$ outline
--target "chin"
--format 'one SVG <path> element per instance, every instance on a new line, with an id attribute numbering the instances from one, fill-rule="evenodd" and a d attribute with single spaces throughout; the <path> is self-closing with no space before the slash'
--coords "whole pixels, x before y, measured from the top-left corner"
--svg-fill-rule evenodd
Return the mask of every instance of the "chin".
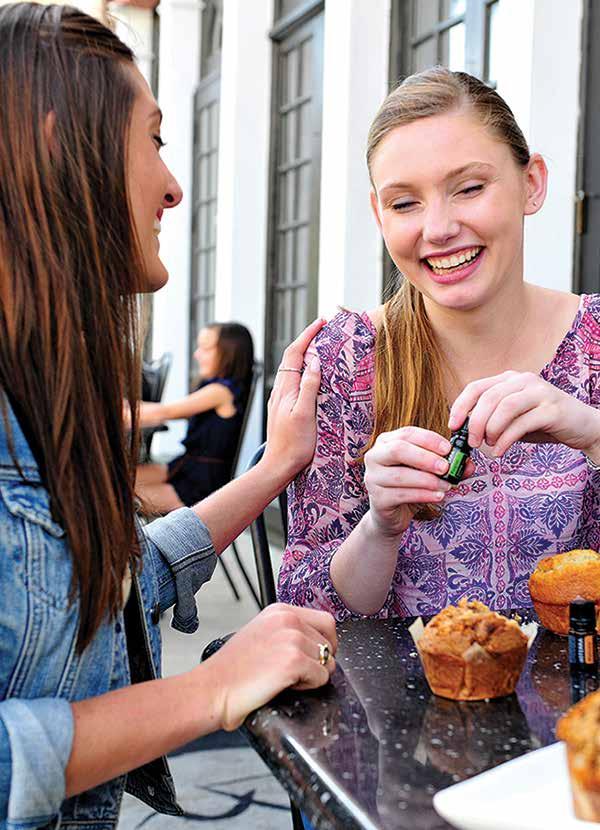
<path id="1" fill-rule="evenodd" d="M 152 293 L 157 291 L 163 287 L 168 282 L 169 274 L 167 270 L 161 262 L 157 263 L 154 263 L 152 267 L 147 270 L 147 275 L 145 281 L 145 293 Z"/>

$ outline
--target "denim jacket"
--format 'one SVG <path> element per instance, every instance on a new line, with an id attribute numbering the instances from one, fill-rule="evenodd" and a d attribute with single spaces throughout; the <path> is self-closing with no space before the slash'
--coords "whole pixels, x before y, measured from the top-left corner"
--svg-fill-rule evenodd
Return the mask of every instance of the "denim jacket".
<path id="1" fill-rule="evenodd" d="M 70 703 L 161 675 L 159 613 L 174 605 L 173 626 L 187 633 L 196 630 L 198 623 L 194 594 L 211 576 L 217 560 L 207 529 L 191 510 L 183 508 L 140 529 L 144 565 L 134 579 L 129 603 L 113 622 L 105 622 L 81 656 L 76 653 L 78 602 L 69 603 L 72 563 L 64 531 L 52 518 L 47 490 L 42 486 L 36 461 L 12 411 L 8 406 L 13 448 L 20 472 L 10 452 L 3 418 L 0 414 L 0 531 L 2 543 L 0 562 L 0 806 L 0 829 L 27 830 L 34 828 L 76 828 L 80 830 L 111 830 L 116 826 L 123 790 L 129 791 L 163 813 L 180 814 L 166 761 L 164 757 L 126 775 L 65 801 L 65 772 L 73 740 L 73 718 Z"/>

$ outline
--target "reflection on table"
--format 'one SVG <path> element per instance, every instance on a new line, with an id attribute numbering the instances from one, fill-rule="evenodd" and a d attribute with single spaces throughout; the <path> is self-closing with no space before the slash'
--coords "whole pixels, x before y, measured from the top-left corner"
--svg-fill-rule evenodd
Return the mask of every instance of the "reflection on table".
<path id="1" fill-rule="evenodd" d="M 572 698 L 566 639 L 540 629 L 514 696 L 473 703 L 447 701 L 432 695 L 422 672 L 420 661 L 407 628 L 411 620 L 361 620 L 339 624 L 338 668 L 329 687 L 312 693 L 284 694 L 249 717 L 244 727 L 248 739 L 317 828 L 404 828 L 412 830 L 440 830 L 449 826 L 435 813 L 431 802 L 434 792 L 553 741 L 556 719 L 570 706 Z M 519 612 L 524 621 L 536 618 L 531 611 Z"/>

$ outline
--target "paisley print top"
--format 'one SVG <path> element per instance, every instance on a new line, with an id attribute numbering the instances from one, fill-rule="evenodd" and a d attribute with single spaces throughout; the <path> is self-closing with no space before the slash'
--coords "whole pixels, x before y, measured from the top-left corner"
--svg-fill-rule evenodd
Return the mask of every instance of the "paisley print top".
<path id="1" fill-rule="evenodd" d="M 568 549 L 600 547 L 600 474 L 591 472 L 582 453 L 559 444 L 515 443 L 502 458 L 493 459 L 474 449 L 475 474 L 448 492 L 441 515 L 430 521 L 413 521 L 401 539 L 395 572 L 387 600 L 375 617 L 432 614 L 463 597 L 478 599 L 497 609 L 529 606 L 528 577 L 540 558 Z M 314 460 L 289 487 L 289 536 L 279 576 L 278 593 L 281 601 L 328 610 L 339 620 L 355 616 L 338 595 L 330 579 L 329 566 L 333 554 L 368 509 L 368 498 L 363 482 L 364 466 L 356 461 L 371 434 L 373 420 L 372 389 L 376 332 L 368 315 L 343 310 L 321 330 L 313 344 L 321 359 L 322 379 L 317 411 L 317 442 Z M 597 408 L 600 404 L 600 295 L 583 295 L 573 325 L 540 375 L 562 390 Z"/>

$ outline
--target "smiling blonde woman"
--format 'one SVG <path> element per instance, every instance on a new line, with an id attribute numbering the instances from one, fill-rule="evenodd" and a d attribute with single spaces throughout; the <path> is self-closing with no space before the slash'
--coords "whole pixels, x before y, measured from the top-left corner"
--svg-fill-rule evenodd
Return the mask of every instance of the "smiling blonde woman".
<path id="1" fill-rule="evenodd" d="M 382 307 L 368 313 L 340 312 L 319 334 L 311 349 L 321 357 L 323 377 L 318 403 L 318 436 L 314 461 L 289 488 L 289 539 L 279 579 L 280 599 L 332 611 L 336 616 L 432 614 L 464 597 L 481 600 L 495 609 L 531 605 L 526 580 L 542 556 L 574 548 L 600 547 L 599 477 L 594 468 L 600 460 L 600 298 L 552 291 L 525 281 L 523 267 L 524 219 L 543 207 L 548 175 L 543 159 L 530 151 L 507 103 L 491 88 L 467 74 L 435 68 L 407 78 L 385 100 L 371 127 L 367 151 L 373 213 L 390 255 L 402 276 L 398 292 Z M 441 477 L 448 471 L 449 435 L 469 417 L 471 455 L 466 478 L 453 488 Z"/>

